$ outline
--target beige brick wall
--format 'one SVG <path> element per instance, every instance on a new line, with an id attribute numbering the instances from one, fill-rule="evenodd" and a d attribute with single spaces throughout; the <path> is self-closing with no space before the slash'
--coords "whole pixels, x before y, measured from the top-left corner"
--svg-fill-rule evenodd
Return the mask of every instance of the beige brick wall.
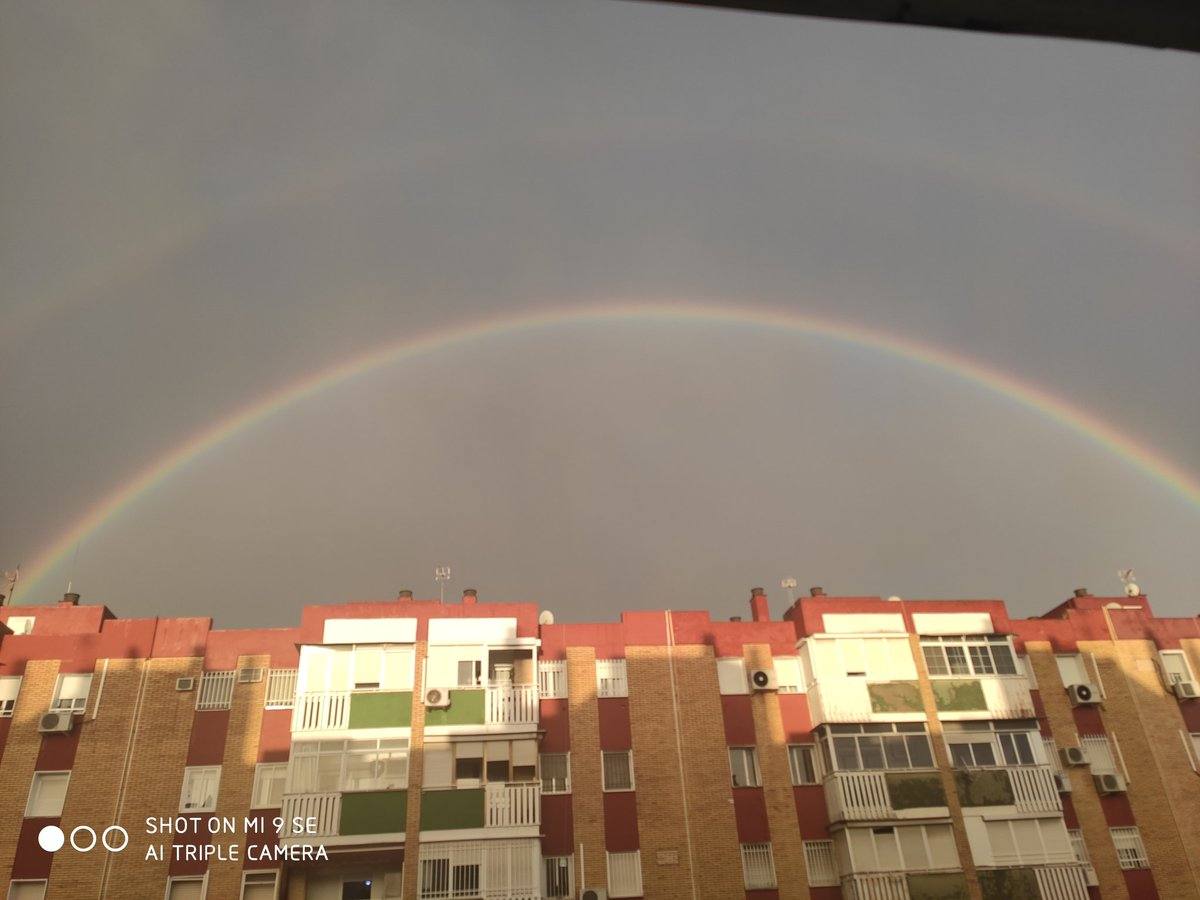
<path id="1" fill-rule="evenodd" d="M 607 878 L 599 732 L 599 714 L 596 694 L 595 651 L 589 647 L 569 647 L 567 651 L 568 703 L 572 752 L 571 759 L 572 803 L 577 872 L 575 881 L 591 887 L 607 887 Z M 583 872 L 579 870 L 578 847 L 581 843 L 584 848 Z M 639 777 L 638 762 L 635 756 L 635 777 Z"/>
<path id="2" fill-rule="evenodd" d="M 1129 896 L 1124 876 L 1117 863 L 1116 853 L 1106 819 L 1088 767 L 1062 767 L 1072 785 L 1071 797 L 1092 864 L 1097 873 L 1101 895 L 1107 900 L 1121 900 Z M 1057 747 L 1078 746 L 1079 736 L 1051 644 L 1043 641 L 1025 641 L 1025 647 L 1033 669 L 1048 722 Z"/>
<path id="3" fill-rule="evenodd" d="M 0 833 L 6 836 L 0 840 L 0 876 L 7 878 L 15 860 L 16 838 L 19 833 L 42 740 L 38 727 L 39 718 L 49 709 L 60 664 L 55 660 L 31 660 L 27 664 L 14 709 L 7 740 L 0 763 Z"/>
<path id="4" fill-rule="evenodd" d="M 799 830 L 787 751 L 786 738 L 777 693 L 764 691 L 752 693 L 751 700 L 758 752 L 778 883 L 779 897 L 783 900 L 805 900 L 809 895 L 802 841 Z M 773 657 L 768 644 L 747 644 L 744 649 L 747 670 L 773 667 Z"/>
<path id="5" fill-rule="evenodd" d="M 743 890 L 735 817 L 730 797 L 727 756 L 715 660 L 711 647 L 690 645 L 672 649 L 679 724 L 673 711 L 672 677 L 667 648 L 661 646 L 627 647 L 631 729 L 637 781 L 637 811 L 645 896 L 667 900 L 739 896 Z"/>
<path id="6" fill-rule="evenodd" d="M 1130 780 L 1127 795 L 1144 842 L 1161 899 L 1200 897 L 1200 881 L 1195 874 L 1200 862 L 1200 796 L 1185 747 L 1178 734 L 1184 724 L 1175 697 L 1164 690 L 1157 665 L 1157 648 L 1150 640 L 1079 642 L 1080 651 L 1093 654 L 1100 671 L 1105 693 L 1102 711 L 1106 732 L 1116 736 Z"/>
<path id="7" fill-rule="evenodd" d="M 116 821 L 117 787 L 121 783 L 125 749 L 128 744 L 144 660 L 136 659 L 113 659 L 96 665 L 88 711 L 80 725 L 81 730 L 62 818 L 62 827 L 68 835 L 75 826 L 87 825 L 99 832 Z M 72 900 L 84 897 L 98 897 L 107 853 L 99 852 L 79 853 L 67 851 L 54 855 L 47 895 L 48 900 Z"/>
<path id="8" fill-rule="evenodd" d="M 239 894 L 247 840 L 241 828 L 250 808 L 255 769 L 258 753 L 266 689 L 266 671 L 270 662 L 269 655 L 239 656 L 236 668 L 263 668 L 263 681 L 244 684 L 235 684 L 223 757 L 216 815 L 220 817 L 233 817 L 238 824 L 238 833 L 213 835 L 213 843 L 218 846 L 239 845 L 240 852 L 237 861 L 211 861 L 209 866 L 208 896 L 236 898 Z"/>
<path id="9" fill-rule="evenodd" d="M 409 756 L 409 770 L 406 815 L 406 837 L 404 849 L 403 882 L 403 896 L 407 898 L 418 898 L 419 860 L 419 839 L 423 777 L 423 759 L 425 707 L 424 702 L 424 672 L 428 646 L 426 641 L 417 641 L 414 647 L 414 675 Z M 289 897 L 302 897 L 304 893 L 294 894 L 289 888 Z"/>
<path id="10" fill-rule="evenodd" d="M 119 823 L 129 830 L 130 844 L 124 852 L 110 855 L 104 897 L 108 900 L 143 900 L 162 896 L 168 873 L 171 839 L 169 835 L 146 835 L 145 818 L 177 814 L 194 715 L 196 692 L 176 692 L 174 683 L 178 677 L 201 677 L 201 658 L 156 658 L 149 659 L 141 709 L 132 740 L 130 775 L 126 783 Z M 151 843 L 162 844 L 167 858 L 160 862 L 145 859 L 146 849 Z"/>

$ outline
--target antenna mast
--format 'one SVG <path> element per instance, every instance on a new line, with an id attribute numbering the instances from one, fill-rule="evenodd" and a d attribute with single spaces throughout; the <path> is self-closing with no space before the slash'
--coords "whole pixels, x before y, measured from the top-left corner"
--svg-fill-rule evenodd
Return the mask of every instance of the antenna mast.
<path id="1" fill-rule="evenodd" d="M 445 584 L 451 579 L 451 567 L 448 565 L 442 565 L 435 568 L 435 580 L 439 585 L 439 590 L 440 602 L 444 603 L 444 598 Z"/>
<path id="2" fill-rule="evenodd" d="M 11 606 L 14 602 L 16 589 L 19 581 L 21 565 L 19 563 L 15 570 L 7 570 L 3 573 L 7 589 L 7 604 Z M 0 594 L 0 606 L 5 605 L 5 599 L 4 595 Z"/>

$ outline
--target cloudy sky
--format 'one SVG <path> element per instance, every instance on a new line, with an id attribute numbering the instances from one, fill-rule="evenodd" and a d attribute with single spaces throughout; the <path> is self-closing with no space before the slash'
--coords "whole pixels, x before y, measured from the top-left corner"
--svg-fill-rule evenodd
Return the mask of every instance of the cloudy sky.
<path id="1" fill-rule="evenodd" d="M 1194 475 L 1200 468 L 1200 56 L 1120 46 L 1004 37 L 596 0 L 325 4 L 4 2 L 0 35 L 0 498 L 0 569 L 36 560 L 112 492 L 202 431 L 275 390 L 384 345 L 490 319 L 619 303 L 703 303 L 735 310 L 778 309 L 925 342 L 1007 372 L 1088 411 Z M 475 586 L 483 599 L 530 599 L 566 619 L 613 618 L 620 609 L 675 607 L 741 614 L 750 586 L 766 585 L 779 612 L 783 576 L 839 594 L 1004 598 L 1018 614 L 1040 613 L 1080 586 L 1117 594 L 1116 569 L 1133 565 L 1159 613 L 1194 616 L 1200 608 L 1200 505 L 1094 441 L 1002 395 L 893 354 L 764 325 L 632 318 L 519 329 L 441 347 L 312 394 L 212 447 L 89 531 L 68 558 L 23 584 L 18 600 L 50 603 L 67 585 L 125 615 L 213 615 L 221 625 L 291 624 L 304 603 L 435 593 L 434 565 L 452 564 L 451 592 Z"/>

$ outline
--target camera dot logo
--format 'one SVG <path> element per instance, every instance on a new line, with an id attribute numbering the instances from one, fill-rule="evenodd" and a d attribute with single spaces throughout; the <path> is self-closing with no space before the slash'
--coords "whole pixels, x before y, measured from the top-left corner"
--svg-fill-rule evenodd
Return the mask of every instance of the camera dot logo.
<path id="1" fill-rule="evenodd" d="M 109 852 L 120 852 L 128 846 L 129 838 L 127 830 L 117 825 L 109 825 L 99 836 L 94 828 L 84 825 L 74 827 L 70 834 L 70 846 L 78 852 L 88 852 L 95 848 L 98 842 Z M 38 844 L 44 851 L 52 853 L 62 849 L 67 839 L 61 827 L 55 825 L 47 825 L 38 832 Z"/>
<path id="2" fill-rule="evenodd" d="M 38 835 L 38 843 L 43 850 L 53 853 L 61 849 L 65 841 L 65 836 L 63 831 L 60 827 L 53 825 L 47 825 L 41 829 Z"/>

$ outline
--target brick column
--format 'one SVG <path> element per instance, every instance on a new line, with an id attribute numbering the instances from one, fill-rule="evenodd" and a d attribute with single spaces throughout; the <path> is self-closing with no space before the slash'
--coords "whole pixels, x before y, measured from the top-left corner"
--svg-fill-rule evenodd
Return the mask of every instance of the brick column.
<path id="1" fill-rule="evenodd" d="M 807 900 L 809 895 L 806 868 L 789 765 L 786 737 L 777 693 L 771 691 L 756 691 L 750 696 L 760 766 L 774 856 L 780 900 Z M 746 644 L 744 650 L 747 670 L 773 668 L 773 658 L 769 644 Z"/>
<path id="2" fill-rule="evenodd" d="M 18 830 L 23 817 L 42 740 L 38 725 L 41 716 L 49 710 L 59 669 L 58 660 L 29 660 L 26 666 L 0 762 L 0 822 L 13 823 Z M 17 833 L 13 832 L 0 841 L 0 877 L 6 884 L 15 859 Z M 68 787 L 68 793 L 79 790 L 81 786 L 71 783 Z"/>
<path id="3" fill-rule="evenodd" d="M 414 672 L 410 740 L 403 874 L 403 897 L 408 898 L 418 897 L 419 869 L 419 841 L 423 777 L 423 758 L 425 709 L 424 698 L 424 672 L 428 646 L 426 641 L 417 641 L 414 647 Z"/>
<path id="4" fill-rule="evenodd" d="M 606 849 L 602 790 L 598 703 L 596 693 L 595 652 L 592 647 L 568 647 L 566 651 L 571 753 L 572 806 L 575 837 L 576 882 L 594 888 L 606 888 L 607 882 Z M 638 759 L 634 758 L 635 777 L 640 777 Z M 579 860 L 579 845 L 583 845 L 583 866 Z"/>

